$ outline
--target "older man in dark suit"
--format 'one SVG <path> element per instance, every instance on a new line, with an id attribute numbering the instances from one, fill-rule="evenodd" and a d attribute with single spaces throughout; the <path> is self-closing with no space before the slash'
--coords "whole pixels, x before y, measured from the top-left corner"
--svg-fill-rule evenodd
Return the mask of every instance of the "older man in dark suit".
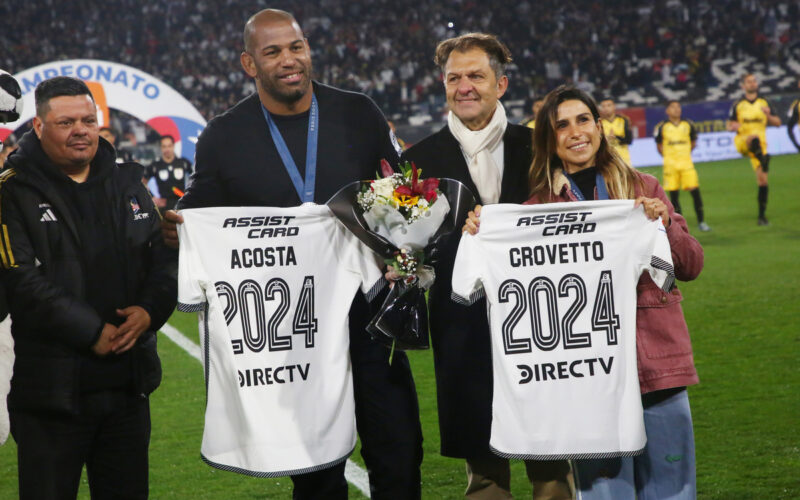
<path id="1" fill-rule="evenodd" d="M 494 203 L 521 203 L 528 198 L 528 171 L 532 158 L 532 136 L 529 128 L 509 123 L 500 99 L 509 85 L 504 66 L 512 60 L 508 48 L 490 34 L 471 33 L 440 42 L 434 60 L 442 68 L 449 111 L 447 126 L 404 152 L 404 159 L 415 162 L 427 176 L 452 178 L 463 182 L 484 205 Z M 468 480 L 466 497 L 470 499 L 511 499 L 509 461 L 491 453 L 489 443 L 492 414 L 492 377 L 490 333 L 484 299 L 467 308 L 451 300 L 451 278 L 460 235 L 456 234 L 448 242 L 436 270 L 437 279 L 429 294 L 431 334 L 435 362 L 442 455 L 466 459 Z M 569 466 L 566 461 L 526 461 L 526 470 L 534 488 L 534 499 L 560 499 L 573 497 Z"/>

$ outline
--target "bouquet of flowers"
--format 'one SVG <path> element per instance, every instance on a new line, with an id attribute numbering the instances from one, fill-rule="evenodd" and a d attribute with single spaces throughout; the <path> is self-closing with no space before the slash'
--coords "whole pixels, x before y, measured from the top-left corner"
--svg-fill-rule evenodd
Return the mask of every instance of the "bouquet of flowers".
<path id="1" fill-rule="evenodd" d="M 381 176 L 374 180 L 356 182 L 343 188 L 327 202 L 333 213 L 362 241 L 384 258 L 387 265 L 399 278 L 384 301 L 380 310 L 367 327 L 371 335 L 392 348 L 407 349 L 428 349 L 428 318 L 425 291 L 434 283 L 435 274 L 432 266 L 435 262 L 439 243 L 448 235 L 459 228 L 467 211 L 475 205 L 474 197 L 464 185 L 452 179 L 421 178 L 421 171 L 412 162 L 399 165 L 400 172 L 396 172 L 386 160 L 381 160 Z"/>
<path id="2" fill-rule="evenodd" d="M 398 249 L 386 263 L 409 284 L 420 277 L 425 281 L 420 285 L 424 289 L 429 288 L 433 280 L 430 266 L 422 266 L 424 259 L 424 248 L 441 225 L 451 208 L 447 199 L 439 190 L 439 179 L 431 178 L 422 181 L 418 178 L 421 172 L 413 163 L 406 162 L 400 165 L 401 173 L 395 173 L 386 160 L 382 160 L 381 167 L 383 177 L 362 186 L 361 191 L 357 196 L 357 202 L 363 211 L 363 216 L 370 229 L 395 245 Z"/>

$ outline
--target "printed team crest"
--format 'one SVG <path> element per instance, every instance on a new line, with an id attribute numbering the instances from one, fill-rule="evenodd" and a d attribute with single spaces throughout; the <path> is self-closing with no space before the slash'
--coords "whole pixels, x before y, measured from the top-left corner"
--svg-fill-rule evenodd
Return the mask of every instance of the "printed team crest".
<path id="1" fill-rule="evenodd" d="M 173 170 L 174 179 L 179 180 L 183 179 L 184 175 L 184 170 L 182 167 L 178 167 Z"/>
<path id="2" fill-rule="evenodd" d="M 160 180 L 162 181 L 166 181 L 168 179 L 169 175 L 169 171 L 165 169 L 163 169 L 158 171 L 158 175 Z"/>
<path id="3" fill-rule="evenodd" d="M 149 213 L 143 212 L 137 198 L 134 196 L 132 196 L 129 202 L 131 210 L 132 211 L 134 220 L 141 220 L 149 218 Z"/>

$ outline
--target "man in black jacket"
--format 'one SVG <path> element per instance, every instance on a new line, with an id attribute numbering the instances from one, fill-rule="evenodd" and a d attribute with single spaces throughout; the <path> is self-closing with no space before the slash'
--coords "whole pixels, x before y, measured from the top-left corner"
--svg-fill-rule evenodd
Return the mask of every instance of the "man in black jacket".
<path id="1" fill-rule="evenodd" d="M 381 112 L 371 100 L 363 94 L 347 92 L 311 81 L 312 72 L 309 46 L 297 21 L 287 12 L 268 9 L 253 15 L 244 28 L 245 51 L 241 55 L 242 68 L 255 80 L 257 91 L 223 114 L 210 121 L 197 142 L 195 172 L 185 196 L 178 203 L 178 209 L 223 206 L 258 206 L 291 207 L 309 201 L 324 203 L 344 185 L 357 180 L 373 178 L 383 157 L 393 164 L 398 160 L 398 147 Z M 357 294 L 349 314 L 351 356 L 357 427 L 362 442 L 362 452 L 369 474 L 371 499 L 407 500 L 420 497 L 421 432 L 415 388 L 407 357 L 402 352 L 395 352 L 393 362 L 389 365 L 389 350 L 371 339 L 364 329 L 371 316 L 363 295 Z M 334 500 L 348 497 L 343 462 L 319 471 L 293 476 L 295 499 L 317 499 Z M 183 221 L 177 213 L 165 212 L 165 239 L 177 247 L 177 232 L 174 223 Z"/>
<path id="2" fill-rule="evenodd" d="M 16 358 L 9 397 L 11 431 L 17 443 L 20 497 L 34 499 L 76 497 L 82 468 L 86 464 L 92 498 L 146 498 L 148 494 L 149 394 L 160 384 L 161 368 L 156 349 L 156 331 L 173 311 L 176 301 L 177 254 L 163 244 L 159 229 L 159 215 L 141 181 L 143 167 L 132 163 L 116 165 L 113 147 L 99 137 L 95 103 L 85 83 L 70 77 L 58 77 L 39 83 L 35 91 L 37 113 L 31 130 L 22 137 L 19 150 L 9 158 L 6 169 L 0 176 L 0 222 L 3 233 L 0 258 L 13 324 Z"/>
<path id="3" fill-rule="evenodd" d="M 452 178 L 463 182 L 483 204 L 498 203 L 523 203 L 528 197 L 528 171 L 532 158 L 532 136 L 529 128 L 508 122 L 500 99 L 509 85 L 504 66 L 512 60 L 508 49 L 492 35 L 472 33 L 440 42 L 436 50 L 435 61 L 442 69 L 449 112 L 447 126 L 407 150 L 402 158 L 414 162 L 427 176 Z M 489 443 L 492 414 L 493 383 L 490 336 L 485 300 L 481 299 L 468 308 L 451 300 L 451 283 L 460 234 L 454 234 L 447 243 L 439 263 L 435 265 L 436 280 L 429 292 L 429 319 L 435 367 L 442 455 L 466 459 L 468 480 L 466 496 L 471 499 L 511 499 L 509 461 L 491 453 Z M 571 498 L 568 461 L 526 461 L 526 469 L 537 499 Z"/>

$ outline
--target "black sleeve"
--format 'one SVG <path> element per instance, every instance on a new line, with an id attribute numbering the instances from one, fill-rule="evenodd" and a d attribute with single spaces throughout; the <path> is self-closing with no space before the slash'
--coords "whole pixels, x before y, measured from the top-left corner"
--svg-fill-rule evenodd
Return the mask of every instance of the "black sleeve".
<path id="1" fill-rule="evenodd" d="M 400 159 L 399 148 L 396 138 L 391 130 L 385 117 L 374 101 L 368 98 L 369 102 L 369 113 L 372 115 L 371 120 L 375 122 L 376 143 L 378 146 L 378 152 L 379 156 L 378 160 L 385 159 L 393 166 L 397 165 Z M 375 163 L 375 170 L 379 170 L 379 161 Z"/>
<path id="2" fill-rule="evenodd" d="M 197 208 L 223 205 L 224 201 L 219 179 L 219 171 L 221 163 L 219 156 L 227 145 L 219 145 L 214 137 L 216 130 L 212 123 L 208 125 L 201 134 L 196 145 L 195 163 L 194 170 L 189 181 L 189 186 L 186 190 L 185 194 L 178 202 L 176 208 L 180 209 L 191 208 Z"/>
<path id="3" fill-rule="evenodd" d="M 183 158 L 182 157 L 183 163 L 183 167 L 187 176 L 191 174 L 193 171 L 193 167 L 191 163 L 187 159 Z"/>
<path id="4" fill-rule="evenodd" d="M 697 139 L 697 133 L 696 128 L 693 122 L 687 120 L 688 125 L 689 123 L 690 131 L 690 141 L 694 143 Z"/>
<path id="5" fill-rule="evenodd" d="M 44 334 L 58 341 L 71 346 L 78 350 L 87 350 L 91 348 L 104 324 L 103 320 L 92 307 L 46 277 L 39 267 L 19 203 L 12 188 L 3 186 L 0 198 L 0 221 L 7 232 L 4 243 L 0 248 L 2 267 L 0 276 L 6 288 L 12 319 L 18 315 L 24 318 L 25 323 L 32 326 L 31 331 Z"/>
<path id="6" fill-rule="evenodd" d="M 800 145 L 797 139 L 794 134 L 793 130 L 796 125 L 800 125 L 800 100 L 797 100 L 792 103 L 791 114 L 788 121 L 786 125 L 789 138 L 797 150 L 800 152 Z"/>
<path id="7" fill-rule="evenodd" d="M 731 106 L 728 118 L 729 121 L 734 121 L 738 122 L 737 110 L 737 106 L 740 101 L 735 101 Z"/>
<path id="8" fill-rule="evenodd" d="M 659 122 L 656 126 L 655 132 L 655 136 L 654 136 L 656 144 L 661 144 L 663 140 L 663 138 L 662 129 L 665 122 L 661 121 L 663 122 Z"/>
<path id="9" fill-rule="evenodd" d="M 0 321 L 4 320 L 8 315 L 8 307 L 6 297 L 5 287 L 0 284 Z"/>
<path id="10" fill-rule="evenodd" d="M 147 276 L 135 302 L 149 312 L 151 319 L 150 330 L 158 330 L 167 320 L 174 311 L 177 301 L 177 285 L 178 251 L 165 246 L 160 229 L 160 215 L 154 206 L 149 219 L 151 223 L 148 245 L 148 259 Z"/>
<path id="11" fill-rule="evenodd" d="M 620 143 L 628 145 L 632 144 L 633 140 L 633 136 L 632 131 L 630 120 L 628 117 L 623 116 L 624 128 L 624 136 L 619 138 Z"/>

